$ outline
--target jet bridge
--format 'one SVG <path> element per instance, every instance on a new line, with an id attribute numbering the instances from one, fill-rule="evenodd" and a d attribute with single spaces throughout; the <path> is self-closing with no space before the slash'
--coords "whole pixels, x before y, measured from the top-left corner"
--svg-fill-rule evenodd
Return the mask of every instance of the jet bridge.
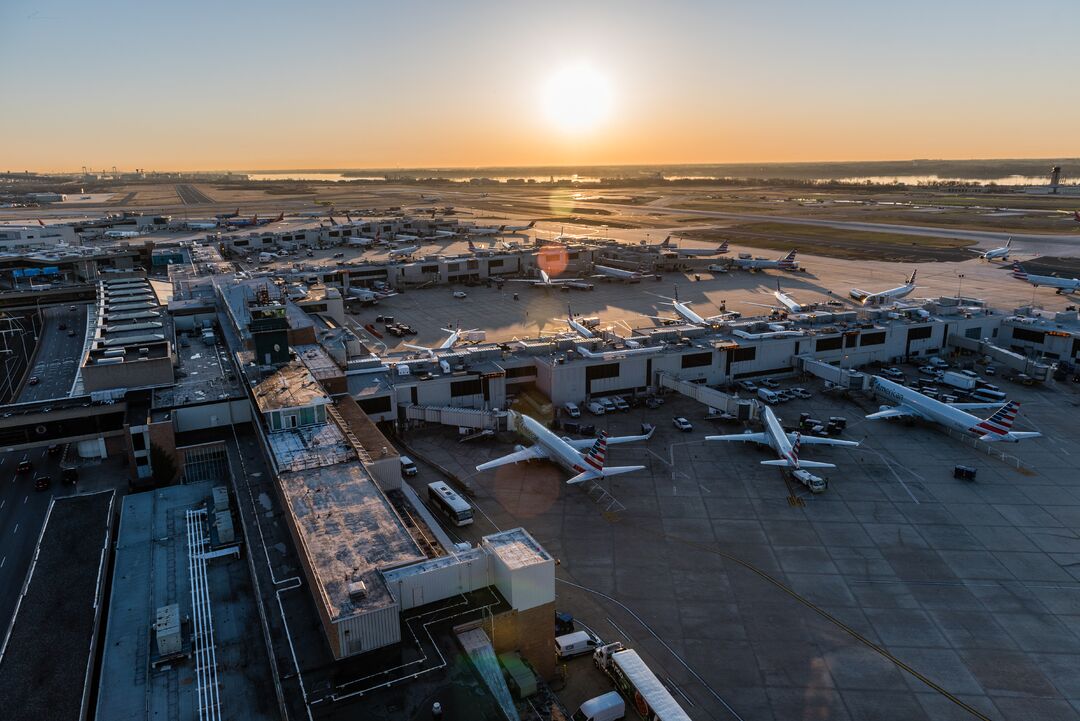
<path id="1" fill-rule="evenodd" d="M 679 379 L 667 373 L 662 372 L 658 374 L 658 386 L 668 388 L 707 405 L 712 408 L 732 414 L 737 418 L 744 421 L 757 419 L 758 414 L 757 404 L 749 399 L 742 399 L 722 392 L 702 384 L 693 383 Z"/>
<path id="2" fill-rule="evenodd" d="M 404 407 L 405 418 L 410 421 L 415 420 L 473 429 L 498 431 L 506 429 L 506 413 L 501 411 L 489 411 L 478 409 L 447 406 L 430 406 L 413 404 Z"/>
<path id="3" fill-rule="evenodd" d="M 1049 366 L 1027 358 L 1022 355 L 993 344 L 985 339 L 980 340 L 963 337 L 955 334 L 950 334 L 947 341 L 950 346 L 970 351 L 981 356 L 989 357 L 998 364 L 1028 375 L 1040 382 L 1046 381 L 1049 376 L 1050 370 Z"/>
<path id="4" fill-rule="evenodd" d="M 794 357 L 794 365 L 800 372 L 818 377 L 832 383 L 836 386 L 852 390 L 866 390 L 869 386 L 870 376 L 852 369 L 835 366 L 823 361 L 815 360 L 813 356 L 804 354 Z"/>

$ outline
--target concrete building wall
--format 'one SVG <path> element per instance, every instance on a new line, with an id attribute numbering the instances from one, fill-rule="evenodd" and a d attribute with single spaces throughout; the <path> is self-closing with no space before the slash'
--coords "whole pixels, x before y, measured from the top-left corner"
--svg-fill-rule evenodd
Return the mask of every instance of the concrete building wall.
<path id="1" fill-rule="evenodd" d="M 92 364 L 84 365 L 81 371 L 86 391 L 91 391 L 121 388 L 134 388 L 174 384 L 173 364 L 171 356 L 160 358 L 139 360 L 115 364 L 104 365 Z"/>
<path id="2" fill-rule="evenodd" d="M 399 618 L 400 608 L 396 603 L 391 605 L 337 621 L 334 625 L 338 638 L 337 643 L 340 653 L 336 658 L 342 658 L 399 643 L 401 639 Z"/>
<path id="3" fill-rule="evenodd" d="M 484 619 L 482 626 L 490 639 L 497 654 L 516 651 L 527 661 L 541 678 L 550 679 L 554 677 L 556 660 L 553 623 L 556 604 L 552 601 L 523 611 L 513 610 Z"/>
<path id="4" fill-rule="evenodd" d="M 230 424 L 251 422 L 250 403 L 244 398 L 225 402 L 177 408 L 172 411 L 173 422 L 177 432 L 185 432 L 225 426 Z"/>
<path id="5" fill-rule="evenodd" d="M 489 556 L 484 553 L 474 553 L 458 562 L 402 577 L 390 589 L 403 611 L 483 588 L 491 584 L 489 574 Z"/>

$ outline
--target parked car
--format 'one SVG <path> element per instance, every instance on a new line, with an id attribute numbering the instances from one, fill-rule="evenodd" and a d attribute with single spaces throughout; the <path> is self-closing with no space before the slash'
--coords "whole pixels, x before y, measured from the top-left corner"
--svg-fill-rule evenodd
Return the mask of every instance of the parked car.
<path id="1" fill-rule="evenodd" d="M 620 396 L 614 396 L 610 399 L 618 411 L 626 411 L 630 409 L 629 404 Z"/>
<path id="2" fill-rule="evenodd" d="M 603 643 L 596 635 L 589 631 L 583 630 L 555 637 L 556 654 L 559 659 L 566 659 L 585 654 L 590 654 Z"/>
<path id="3" fill-rule="evenodd" d="M 18 463 L 16 468 L 16 472 L 20 474 L 30 472 L 33 468 L 33 464 L 28 456 L 24 456 Z"/>
<path id="4" fill-rule="evenodd" d="M 606 409 L 604 405 L 598 401 L 594 400 L 588 403 L 586 407 L 592 414 L 597 415 L 605 415 Z"/>
<path id="5" fill-rule="evenodd" d="M 409 477 L 417 475 L 418 469 L 414 462 L 410 457 L 402 455 L 399 459 L 402 474 Z"/>
<path id="6" fill-rule="evenodd" d="M 39 377 L 35 376 L 31 376 L 28 380 L 28 385 L 37 385 L 40 381 Z"/>
<path id="7" fill-rule="evenodd" d="M 759 385 L 767 388 L 774 389 L 779 388 L 780 384 L 776 380 L 766 378 L 766 379 L 761 380 Z"/>
<path id="8" fill-rule="evenodd" d="M 672 419 L 674 428 L 684 432 L 693 432 L 693 425 L 685 417 L 676 417 Z"/>
<path id="9" fill-rule="evenodd" d="M 754 393 L 758 390 L 758 386 L 754 382 L 747 380 L 739 380 L 736 385 L 743 390 L 750 393 Z"/>
<path id="10" fill-rule="evenodd" d="M 580 409 L 576 404 L 568 402 L 564 404 L 563 408 L 567 415 L 572 418 L 579 418 L 581 415 Z"/>
<path id="11" fill-rule="evenodd" d="M 901 369 L 894 367 L 893 366 L 882 371 L 883 376 L 892 380 L 903 381 L 905 376 Z"/>
<path id="12" fill-rule="evenodd" d="M 996 375 L 996 367 L 992 365 L 987 365 L 984 369 L 984 375 L 988 376 L 992 376 Z"/>
<path id="13" fill-rule="evenodd" d="M 44 475 L 35 477 L 34 487 L 36 491 L 41 491 L 48 490 L 51 485 L 51 477 L 47 475 Z"/>
<path id="14" fill-rule="evenodd" d="M 76 468 L 63 468 L 61 472 L 61 479 L 63 483 L 70 485 L 75 485 L 78 479 L 78 472 Z"/>
<path id="15" fill-rule="evenodd" d="M 50 444 L 47 449 L 47 456 L 54 457 L 61 454 L 63 450 L 63 446 L 59 444 Z"/>
<path id="16" fill-rule="evenodd" d="M 792 388 L 791 392 L 795 397 L 803 399 L 809 399 L 813 397 L 813 394 L 804 388 L 800 387 Z"/>
<path id="17" fill-rule="evenodd" d="M 655 409 L 660 407 L 664 403 L 663 399 L 655 396 L 651 396 L 646 399 L 645 403 L 647 408 L 651 409 Z"/>
<path id="18" fill-rule="evenodd" d="M 467 297 L 467 293 L 461 290 L 457 290 L 452 293 L 453 298 L 463 299 Z"/>
<path id="19" fill-rule="evenodd" d="M 773 405 L 780 402 L 781 400 L 780 396 L 774 391 L 767 388 L 759 388 L 757 391 L 757 395 L 760 400 L 770 405 Z"/>
<path id="20" fill-rule="evenodd" d="M 68 330 L 67 332 L 67 336 L 70 337 L 74 337 L 76 334 L 74 330 Z"/>
<path id="21" fill-rule="evenodd" d="M 603 406 L 606 413 L 614 413 L 618 409 L 614 402 L 611 398 L 606 397 L 598 398 L 598 402 Z"/>

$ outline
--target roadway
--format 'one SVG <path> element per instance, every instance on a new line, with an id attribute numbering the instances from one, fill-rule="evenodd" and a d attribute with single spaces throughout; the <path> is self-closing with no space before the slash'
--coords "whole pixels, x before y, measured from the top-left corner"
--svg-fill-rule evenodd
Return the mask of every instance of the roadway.
<path id="1" fill-rule="evenodd" d="M 69 495 L 73 489 L 60 483 L 60 457 L 48 457 L 46 448 L 0 454 L 0 629 L 0 633 L 6 633 L 31 562 L 44 521 L 50 500 L 54 494 Z M 53 487 L 46 491 L 34 491 L 34 478 L 38 475 L 51 475 Z M 25 455 L 35 464 L 32 473 L 16 474 L 16 466 Z"/>
<path id="2" fill-rule="evenodd" d="M 55 306 L 42 310 L 43 324 L 33 365 L 16 402 L 21 403 L 68 397 L 74 383 L 85 342 L 86 326 L 86 305 L 75 305 L 76 311 L 70 311 L 68 306 Z M 34 376 L 39 377 L 39 383 L 30 386 L 28 379 Z"/>
<path id="3" fill-rule="evenodd" d="M 184 205 L 206 204 L 215 202 L 194 186 L 189 184 L 176 184 L 175 191 Z"/>

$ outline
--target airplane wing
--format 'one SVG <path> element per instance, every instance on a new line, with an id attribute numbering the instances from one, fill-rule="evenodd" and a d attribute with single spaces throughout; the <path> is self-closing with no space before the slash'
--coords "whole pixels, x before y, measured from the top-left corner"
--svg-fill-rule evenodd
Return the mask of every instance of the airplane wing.
<path id="1" fill-rule="evenodd" d="M 547 459 L 549 458 L 543 447 L 538 444 L 476 466 L 476 470 L 483 471 L 509 464 L 532 460 Z"/>
<path id="2" fill-rule="evenodd" d="M 1007 403 L 999 401 L 995 403 L 949 403 L 949 407 L 965 410 L 999 409 Z"/>
<path id="3" fill-rule="evenodd" d="M 857 300 L 862 300 L 862 299 L 871 295 L 871 293 L 855 288 L 850 289 L 850 296 Z"/>
<path id="4" fill-rule="evenodd" d="M 874 413 L 866 415 L 865 418 L 871 420 L 894 418 L 915 418 L 922 417 L 921 414 L 906 406 L 897 406 L 892 408 Z"/>
<path id="5" fill-rule="evenodd" d="M 713 441 L 732 441 L 753 442 L 765 445 L 769 445 L 769 436 L 765 433 L 745 433 L 741 434 L 720 435 L 706 436 L 704 440 Z"/>
<path id="6" fill-rule="evenodd" d="M 608 445 L 650 440 L 655 430 L 655 426 L 648 434 L 628 436 L 608 437 L 606 441 Z M 590 448 L 596 443 L 596 439 L 590 438 L 565 441 L 576 450 L 582 450 Z"/>
<path id="7" fill-rule="evenodd" d="M 813 436 L 799 434 L 799 440 L 802 445 L 826 445 L 856 447 L 860 442 Z M 788 433 L 789 439 L 794 443 L 796 433 Z"/>

